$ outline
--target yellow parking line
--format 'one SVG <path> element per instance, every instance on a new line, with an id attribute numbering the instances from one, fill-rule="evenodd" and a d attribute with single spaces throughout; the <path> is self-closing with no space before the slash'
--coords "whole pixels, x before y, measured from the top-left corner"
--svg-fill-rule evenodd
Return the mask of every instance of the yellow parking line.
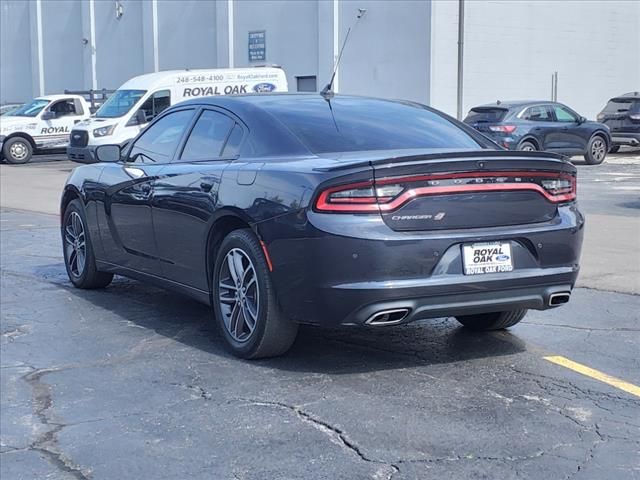
<path id="1" fill-rule="evenodd" d="M 597 380 L 624 391 L 633 395 L 640 397 L 640 387 L 586 366 L 570 360 L 562 356 L 545 356 L 544 359 L 551 362 Z"/>

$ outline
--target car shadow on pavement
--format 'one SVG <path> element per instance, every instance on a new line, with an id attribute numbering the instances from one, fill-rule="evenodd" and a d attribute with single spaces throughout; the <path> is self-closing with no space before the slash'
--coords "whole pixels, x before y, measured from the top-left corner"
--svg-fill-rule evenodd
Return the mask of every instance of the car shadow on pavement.
<path id="1" fill-rule="evenodd" d="M 290 351 L 282 357 L 255 361 L 262 366 L 291 371 L 340 374 L 360 373 L 425 365 L 442 364 L 515 354 L 525 350 L 525 343 L 515 335 L 505 331 L 485 333 L 472 332 L 460 327 L 454 319 L 435 319 L 418 321 L 407 325 L 391 327 L 348 327 L 327 329 L 301 324 L 296 341 Z M 59 272 L 60 267 L 56 265 L 54 275 L 52 266 L 39 273 L 69 293 L 91 303 L 100 310 L 110 312 L 114 315 L 99 315 L 102 322 L 115 317 L 172 339 L 185 345 L 228 360 L 235 359 L 226 349 L 208 307 L 183 296 L 132 280 L 116 277 L 112 285 L 103 290 L 77 290 Z"/>

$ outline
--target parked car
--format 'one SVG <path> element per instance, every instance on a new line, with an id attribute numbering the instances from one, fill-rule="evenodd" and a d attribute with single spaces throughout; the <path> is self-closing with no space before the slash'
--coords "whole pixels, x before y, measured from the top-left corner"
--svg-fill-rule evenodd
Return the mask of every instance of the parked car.
<path id="1" fill-rule="evenodd" d="M 288 92 L 288 86 L 285 71 L 278 67 L 254 67 L 250 68 L 199 70 L 180 70 L 156 72 L 135 77 L 124 83 L 97 111 L 91 119 L 77 125 L 71 133 L 71 141 L 66 153 L 70 160 L 85 163 L 92 163 L 96 161 L 93 152 L 98 145 L 116 143 L 124 146 L 142 130 L 152 120 L 165 109 L 174 104 L 196 97 L 220 95 L 277 92 Z"/>
<path id="2" fill-rule="evenodd" d="M 158 117 L 122 151 L 120 145 L 101 145 L 95 150 L 99 163 L 77 167 L 66 182 L 61 202 L 61 228 L 65 266 L 71 282 L 78 288 L 107 287 L 115 272 L 185 293 L 213 308 L 214 318 L 231 350 L 240 357 L 257 358 L 282 354 L 292 345 L 299 323 L 383 327 L 431 317 L 455 316 L 460 323 L 473 330 L 503 329 L 517 324 L 529 309 L 547 310 L 568 301 L 578 273 L 584 221 L 576 203 L 576 168 L 562 157 L 551 153 L 505 151 L 468 126 L 428 107 L 413 103 L 344 96 L 326 100 L 321 95 L 276 94 L 196 99 L 173 106 Z"/>
<path id="3" fill-rule="evenodd" d="M 24 104 L 5 104 L 0 106 L 0 116 L 2 116 L 10 113 L 16 110 Z"/>
<path id="4" fill-rule="evenodd" d="M 69 142 L 69 134 L 74 125 L 90 117 L 90 110 L 89 105 L 81 95 L 50 95 L 36 98 L 15 110 L 0 117 L 0 151 L 7 162 L 14 164 L 20 164 L 30 162 L 35 151 L 44 152 L 48 150 L 64 148 Z"/>
<path id="5" fill-rule="evenodd" d="M 598 121 L 603 123 L 608 126 L 611 132 L 612 140 L 611 152 L 617 152 L 622 145 L 628 145 L 636 147 L 640 145 L 640 92 L 631 92 L 609 100 L 607 104 L 597 117 Z"/>
<path id="6" fill-rule="evenodd" d="M 510 150 L 534 151 L 539 150 L 553 152 L 569 156 L 583 155 L 588 164 L 599 164 L 604 161 L 611 144 L 611 138 L 608 127 L 600 123 L 588 120 L 565 105 L 556 102 L 538 101 L 514 101 L 512 102 L 497 102 L 472 108 L 464 122 L 488 136 L 502 146 Z"/>

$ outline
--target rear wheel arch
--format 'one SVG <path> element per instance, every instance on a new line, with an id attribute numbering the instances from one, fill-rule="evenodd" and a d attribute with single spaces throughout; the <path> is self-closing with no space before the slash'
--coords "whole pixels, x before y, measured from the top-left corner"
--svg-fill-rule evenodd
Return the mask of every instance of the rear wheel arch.
<path id="1" fill-rule="evenodd" d="M 520 145 L 525 142 L 527 142 L 531 143 L 535 146 L 537 150 L 541 150 L 540 142 L 534 137 L 532 136 L 526 136 L 520 140 L 518 144 L 519 145 Z"/>
<path id="2" fill-rule="evenodd" d="M 248 222 L 237 215 L 232 213 L 228 213 L 216 219 L 210 227 L 207 238 L 206 253 L 206 261 L 207 277 L 209 284 L 210 294 L 212 290 L 211 280 L 214 269 L 214 264 L 220 247 L 225 237 L 235 230 L 251 228 Z"/>

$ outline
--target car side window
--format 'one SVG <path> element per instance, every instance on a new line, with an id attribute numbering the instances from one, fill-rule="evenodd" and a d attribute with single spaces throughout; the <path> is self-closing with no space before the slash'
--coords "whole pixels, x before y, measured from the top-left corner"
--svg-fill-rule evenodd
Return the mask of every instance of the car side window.
<path id="1" fill-rule="evenodd" d="M 154 93 L 144 102 L 140 108 L 140 110 L 144 113 L 146 121 L 150 121 L 171 105 L 170 90 L 163 90 Z"/>
<path id="2" fill-rule="evenodd" d="M 220 112 L 209 110 L 204 110 L 196 122 L 187 140 L 184 148 L 180 157 L 180 161 L 194 161 L 210 159 L 214 159 L 221 156 L 221 152 L 230 131 L 234 124 L 233 120 Z"/>
<path id="3" fill-rule="evenodd" d="M 71 116 L 78 115 L 76 111 L 76 107 L 75 103 L 73 99 L 65 99 L 56 102 L 52 104 L 48 109 L 52 112 L 56 114 L 56 118 L 67 116 Z"/>
<path id="4" fill-rule="evenodd" d="M 238 124 L 236 123 L 233 128 L 228 138 L 224 148 L 223 155 L 224 158 L 234 157 L 239 155 L 240 148 L 244 134 L 243 128 Z"/>
<path id="5" fill-rule="evenodd" d="M 555 115 L 557 121 L 560 122 L 573 123 L 578 121 L 574 114 L 564 107 L 558 105 L 554 105 L 553 107 Z"/>
<path id="6" fill-rule="evenodd" d="M 523 113 L 522 118 L 529 121 L 552 121 L 551 112 L 544 106 L 531 106 Z"/>
<path id="7" fill-rule="evenodd" d="M 193 116 L 194 109 L 188 109 L 169 113 L 147 128 L 141 136 L 134 143 L 128 156 L 128 161 L 132 162 L 151 163 L 165 163 L 171 160 L 175 151 L 181 140 L 183 135 Z"/>

